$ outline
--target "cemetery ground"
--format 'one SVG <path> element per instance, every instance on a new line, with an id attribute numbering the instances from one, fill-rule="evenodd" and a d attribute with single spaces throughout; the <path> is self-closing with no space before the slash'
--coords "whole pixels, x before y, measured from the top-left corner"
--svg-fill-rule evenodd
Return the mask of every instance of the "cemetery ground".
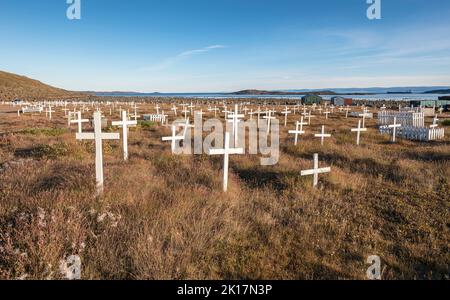
<path id="1" fill-rule="evenodd" d="M 57 107 L 52 120 L 46 118 L 45 113 L 18 117 L 9 105 L 0 106 L 0 279 L 60 279 L 59 262 L 70 255 L 80 255 L 83 279 L 366 279 L 367 259 L 372 254 L 382 258 L 382 279 L 449 279 L 450 254 L 450 140 L 447 126 L 445 140 L 436 142 L 419 142 L 400 139 L 393 145 L 390 135 L 380 135 L 375 119 L 366 119 L 367 132 L 361 133 L 361 145 L 356 147 L 356 133 L 349 130 L 358 126 L 358 119 L 336 112 L 327 117 L 316 114 L 295 147 L 294 135 L 287 135 L 301 115 L 288 115 L 288 126 L 284 127 L 284 116 L 276 115 L 280 122 L 280 159 L 276 166 L 260 166 L 260 155 L 234 155 L 230 157 L 228 192 L 222 193 L 222 156 L 194 155 L 172 155 L 170 143 L 161 141 L 161 136 L 171 136 L 171 128 L 146 121 L 128 131 L 129 160 L 124 163 L 121 140 L 103 142 L 105 191 L 101 197 L 95 197 L 94 142 L 75 140 L 76 124 L 69 129 L 63 112 Z M 320 166 L 331 166 L 331 173 L 320 175 L 318 189 L 312 188 L 312 176 L 301 177 L 299 171 L 312 168 L 313 153 L 318 153 Z M 320 132 L 323 124 L 332 137 L 325 139 L 323 147 L 314 135 Z M 154 110 L 154 105 L 140 105 L 140 114 Z M 118 112 L 112 118 L 105 114 L 109 120 L 121 120 Z M 84 124 L 84 132 L 92 132 L 92 126 Z M 109 128 L 105 132 L 121 132 L 120 128 Z M 90 112 L 82 115 L 86 118 L 93 118 Z M 166 105 L 165 111 L 169 113 L 171 105 Z"/>

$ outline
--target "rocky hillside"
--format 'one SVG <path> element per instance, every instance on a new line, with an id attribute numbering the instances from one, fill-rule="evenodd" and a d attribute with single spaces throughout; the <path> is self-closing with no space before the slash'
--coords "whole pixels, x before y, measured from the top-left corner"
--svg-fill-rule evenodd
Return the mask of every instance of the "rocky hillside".
<path id="1" fill-rule="evenodd" d="M 26 100 L 36 100 L 55 99 L 60 98 L 64 99 L 69 98 L 82 96 L 81 93 L 67 91 L 47 85 L 39 81 L 28 78 L 27 77 L 1 71 L 0 72 L 0 100 L 13 100 L 18 98 Z"/>

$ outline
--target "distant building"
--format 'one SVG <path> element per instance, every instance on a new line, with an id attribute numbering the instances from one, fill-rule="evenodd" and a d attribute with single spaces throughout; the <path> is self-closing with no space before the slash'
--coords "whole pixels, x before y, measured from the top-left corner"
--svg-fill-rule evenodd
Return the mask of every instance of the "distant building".
<path id="1" fill-rule="evenodd" d="M 11 102 L 16 105 L 20 105 L 24 103 L 24 101 L 20 99 L 16 99 L 13 101 Z"/>
<path id="2" fill-rule="evenodd" d="M 440 108 L 450 104 L 450 99 L 448 100 L 444 100 L 444 97 L 440 97 L 439 100 L 416 100 L 410 101 L 410 106 L 415 107 L 431 107 Z"/>
<path id="3" fill-rule="evenodd" d="M 322 97 L 319 96 L 314 94 L 308 94 L 304 96 L 303 96 L 301 100 L 302 100 L 302 104 L 308 105 L 317 104 L 321 104 L 323 101 Z"/>
<path id="4" fill-rule="evenodd" d="M 335 96 L 331 98 L 331 104 L 332 104 L 336 106 L 349 106 L 353 104 L 352 99 L 346 98 L 339 96 Z"/>

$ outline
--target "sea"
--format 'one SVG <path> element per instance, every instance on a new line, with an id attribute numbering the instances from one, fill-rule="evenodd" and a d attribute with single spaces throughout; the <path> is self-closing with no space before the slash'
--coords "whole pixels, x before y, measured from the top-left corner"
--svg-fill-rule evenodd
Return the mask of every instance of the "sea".
<path id="1" fill-rule="evenodd" d="M 98 96 L 119 97 L 135 97 L 176 98 L 221 99 L 296 99 L 300 99 L 305 95 L 241 95 L 218 93 L 140 93 L 94 93 Z M 345 98 L 351 98 L 357 100 L 403 101 L 420 100 L 438 100 L 439 97 L 444 96 L 450 96 L 450 94 L 416 94 L 412 93 L 398 94 L 388 94 L 385 93 L 381 94 L 359 95 L 338 95 Z M 331 99 L 334 95 L 320 95 L 323 99 L 327 100 Z"/>

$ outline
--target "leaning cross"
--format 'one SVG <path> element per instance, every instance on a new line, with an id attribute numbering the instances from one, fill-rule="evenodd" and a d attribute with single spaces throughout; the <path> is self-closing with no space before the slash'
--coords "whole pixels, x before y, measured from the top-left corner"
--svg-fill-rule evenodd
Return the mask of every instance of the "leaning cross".
<path id="1" fill-rule="evenodd" d="M 305 170 L 301 171 L 301 176 L 307 176 L 312 175 L 314 176 L 313 187 L 317 187 L 318 183 L 318 178 L 319 174 L 328 173 L 332 172 L 330 167 L 323 168 L 319 168 L 319 163 L 318 154 L 314 154 L 314 168 L 309 170 Z"/>

